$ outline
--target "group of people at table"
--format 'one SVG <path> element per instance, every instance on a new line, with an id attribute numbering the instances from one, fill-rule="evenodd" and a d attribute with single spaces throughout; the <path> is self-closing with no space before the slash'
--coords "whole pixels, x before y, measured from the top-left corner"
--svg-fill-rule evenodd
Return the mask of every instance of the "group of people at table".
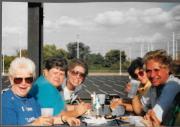
<path id="1" fill-rule="evenodd" d="M 9 73 L 10 87 L 1 92 L 2 100 L 2 125 L 19 125 L 42 126 L 50 126 L 54 124 L 62 124 L 67 123 L 71 126 L 80 126 L 81 122 L 78 118 L 90 109 L 92 104 L 81 101 L 79 104 L 71 104 L 72 100 L 76 97 L 79 90 L 81 90 L 82 84 L 88 74 L 88 66 L 85 61 L 78 59 L 74 59 L 68 63 L 63 57 L 53 57 L 45 61 L 44 67 L 42 75 L 35 80 L 36 75 L 35 72 L 35 65 L 33 61 L 28 58 L 22 57 L 20 58 L 15 58 L 11 63 L 9 69 Z M 179 106 L 179 100 L 178 100 L 180 89 L 180 80 L 172 75 L 172 58 L 163 50 L 156 50 L 146 53 L 144 57 L 135 59 L 128 68 L 128 72 L 131 77 L 141 82 L 140 86 L 139 86 L 137 95 L 133 97 L 131 103 L 127 103 L 121 98 L 111 100 L 110 107 L 113 110 L 120 105 L 124 106 L 126 110 L 143 117 L 146 126 L 172 125 L 176 122 L 174 118 L 176 117 L 179 112 L 179 108 L 175 113 L 170 113 L 175 107 Z M 41 115 L 41 108 L 53 108 L 53 116 L 45 116 Z M 129 82 L 126 86 L 126 92 L 132 88 Z"/>

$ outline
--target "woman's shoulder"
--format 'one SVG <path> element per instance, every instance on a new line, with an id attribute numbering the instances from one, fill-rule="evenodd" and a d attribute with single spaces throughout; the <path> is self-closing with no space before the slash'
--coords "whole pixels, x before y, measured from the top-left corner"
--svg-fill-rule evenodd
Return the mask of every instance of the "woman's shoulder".
<path id="1" fill-rule="evenodd" d="M 36 79 L 34 83 L 35 85 L 39 85 L 46 82 L 46 81 L 43 75 L 40 76 Z"/>
<path id="2" fill-rule="evenodd" d="M 8 106 L 9 107 L 13 106 L 14 102 L 15 100 L 16 102 L 16 98 L 10 89 L 9 88 L 5 90 L 3 90 L 2 94 L 1 98 L 2 96 L 1 100 L 2 98 L 2 106 L 6 106 L 7 107 Z"/>
<path id="3" fill-rule="evenodd" d="M 13 94 L 11 90 L 9 89 L 11 88 L 6 88 L 2 90 L 1 93 L 2 98 L 11 98 L 9 97 L 13 96 Z"/>
<path id="4" fill-rule="evenodd" d="M 36 87 L 45 89 L 51 87 L 52 86 L 50 82 L 42 75 L 41 76 L 37 78 L 35 82 L 34 81 L 33 86 L 37 86 Z"/>
<path id="5" fill-rule="evenodd" d="M 149 80 L 141 89 L 140 87 L 139 95 L 142 96 L 147 94 L 151 86 L 151 82 Z"/>

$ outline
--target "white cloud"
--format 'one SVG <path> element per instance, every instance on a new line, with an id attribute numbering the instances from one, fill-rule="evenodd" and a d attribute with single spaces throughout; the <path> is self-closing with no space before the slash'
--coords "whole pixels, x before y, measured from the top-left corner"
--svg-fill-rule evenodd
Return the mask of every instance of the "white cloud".
<path id="1" fill-rule="evenodd" d="M 180 5 L 176 6 L 170 11 L 171 15 L 175 18 L 173 19 L 177 19 L 180 20 L 179 16 L 180 18 Z"/>
<path id="2" fill-rule="evenodd" d="M 105 11 L 107 12 L 97 14 L 97 15 L 94 20 L 97 23 L 106 26 L 116 26 L 124 24 L 130 24 L 128 23 L 135 24 L 142 24 L 157 25 L 155 24 L 161 25 L 159 24 L 165 25 L 172 21 L 173 19 L 171 14 L 165 11 L 164 11 L 160 8 L 152 8 L 143 10 L 132 8 L 131 8 L 126 11 L 117 11 L 119 10 L 113 11 Z M 178 15 L 179 17 L 179 14 Z"/>
<path id="3" fill-rule="evenodd" d="M 146 23 L 166 23 L 170 21 L 171 19 L 171 17 L 168 12 L 164 12 L 161 8 L 153 8 L 145 10 L 142 16 L 142 20 Z"/>
<path id="4" fill-rule="evenodd" d="M 156 33 L 150 36 L 143 36 L 143 35 L 136 37 L 130 37 L 125 40 L 127 43 L 134 43 L 135 42 L 139 43 L 143 42 L 141 43 L 148 42 L 154 42 L 154 43 L 159 41 L 160 40 L 164 39 L 163 35 L 159 33 Z"/>
<path id="5" fill-rule="evenodd" d="M 45 20 L 44 23 L 45 28 L 47 28 L 49 30 L 57 30 L 61 27 L 65 27 L 63 28 L 67 27 L 71 28 L 72 27 L 77 27 L 79 29 L 88 31 L 95 30 L 96 28 L 96 26 L 93 21 L 92 18 L 88 17 L 88 19 L 86 18 L 81 19 L 79 18 L 76 19 L 68 16 L 61 16 L 60 18 L 55 21 Z"/>
<path id="6" fill-rule="evenodd" d="M 155 43 L 159 41 L 160 40 L 164 40 L 164 36 L 163 35 L 159 33 L 155 33 L 151 38 L 150 36 L 150 41 Z"/>
<path id="7" fill-rule="evenodd" d="M 66 16 L 61 16 L 60 18 L 55 21 L 53 21 L 49 19 L 50 20 L 45 19 L 44 22 L 44 27 L 49 30 L 56 30 L 60 28 L 58 27 L 78 27 L 83 25 L 82 21 L 76 19 Z"/>
<path id="8" fill-rule="evenodd" d="M 65 16 L 61 16 L 57 21 L 56 24 L 59 26 L 81 26 L 83 24 L 80 20 L 72 18 L 72 17 Z"/>
<path id="9" fill-rule="evenodd" d="M 109 49 L 114 47 L 117 48 L 117 45 L 113 44 L 113 42 L 125 42 L 156 42 L 166 36 L 173 31 L 177 32 L 180 27 L 180 6 L 170 6 L 166 3 L 165 5 L 168 5 L 168 9 L 164 10 L 158 7 L 163 7 L 164 9 L 164 4 L 158 3 L 143 3 L 144 7 L 138 4 L 142 2 L 136 2 L 129 5 L 128 1 L 124 6 L 121 2 L 117 3 L 112 2 L 105 5 L 102 3 L 85 4 L 77 4 L 78 9 L 71 9 L 74 4 L 70 5 L 61 3 L 59 7 L 56 3 L 57 9 L 53 6 L 47 9 L 47 13 L 45 10 L 44 27 L 45 34 L 44 39 L 47 43 L 48 42 L 61 45 L 65 45 L 72 40 L 75 40 L 77 32 L 81 35 L 80 38 L 83 42 L 88 42 L 88 44 L 94 45 L 92 49 L 96 48 L 98 52 L 102 51 L 104 47 L 105 48 Z M 2 35 L 3 33 L 4 44 L 9 47 L 10 46 L 15 45 L 11 50 L 17 49 L 19 40 L 18 37 L 15 37 L 19 31 L 23 31 L 22 46 L 27 42 L 27 38 L 23 35 L 27 34 L 27 26 L 27 22 L 22 23 L 27 15 L 26 6 L 23 5 L 24 10 L 17 11 L 23 6 L 18 7 L 10 8 L 3 6 L 2 16 L 4 20 L 2 21 L 3 29 Z M 6 13 L 5 14 L 6 10 L 11 10 L 10 13 Z M 106 42 L 108 46 L 104 46 Z M 102 44 L 98 43 L 102 41 Z M 24 19 L 22 20 L 18 18 Z M 131 45 L 127 45 L 128 47 Z M 20 28 L 23 27 L 24 29 Z"/>
<path id="10" fill-rule="evenodd" d="M 130 8 L 126 13 L 125 11 L 126 19 L 127 21 L 131 23 L 134 22 L 135 23 L 136 22 L 137 24 L 138 20 L 138 19 L 141 13 L 141 11 L 134 8 Z"/>
<path id="11" fill-rule="evenodd" d="M 45 19 L 44 21 L 44 25 L 45 29 L 46 30 L 50 32 L 57 31 L 58 27 L 56 23 L 50 20 Z"/>
<path id="12" fill-rule="evenodd" d="M 96 16 L 98 17 L 95 17 L 94 21 L 98 23 L 98 24 L 111 25 L 116 25 L 125 23 L 124 16 L 124 14 L 120 11 L 106 11 L 108 12 L 100 13 Z"/>
<path id="13" fill-rule="evenodd" d="M 180 5 L 176 6 L 173 8 L 172 9 L 169 13 L 171 15 L 172 19 L 171 21 L 166 24 L 166 27 L 170 29 L 179 29 L 180 25 Z"/>
<path id="14" fill-rule="evenodd" d="M 104 27 L 119 27 L 122 25 L 132 25 L 136 27 L 142 27 L 142 25 L 147 25 L 150 27 L 148 28 L 156 27 L 154 28 L 161 27 L 165 27 L 169 29 L 171 29 L 180 24 L 178 21 L 180 20 L 180 6 L 176 6 L 173 10 L 169 12 L 164 10 L 160 8 L 153 8 L 143 9 L 145 10 L 138 8 L 130 8 L 125 11 L 115 10 L 110 10 L 100 13 L 96 14 L 95 18 L 91 17 L 84 17 L 76 18 L 68 16 L 62 16 L 54 21 L 46 21 L 45 19 L 45 27 L 49 29 L 57 29 L 60 27 L 78 27 L 79 29 L 86 30 L 95 30 L 99 29 L 103 26 Z"/>

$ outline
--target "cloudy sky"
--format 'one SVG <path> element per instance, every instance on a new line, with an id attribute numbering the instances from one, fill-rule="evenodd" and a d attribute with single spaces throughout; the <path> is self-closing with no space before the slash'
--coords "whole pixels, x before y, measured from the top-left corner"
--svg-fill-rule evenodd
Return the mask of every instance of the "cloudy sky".
<path id="1" fill-rule="evenodd" d="M 112 49 L 118 49 L 125 50 L 129 58 L 130 57 L 136 57 L 142 55 L 146 52 L 151 49 L 155 49 L 160 48 L 168 49 L 168 42 L 169 44 L 169 53 L 172 49 L 172 36 L 174 31 L 176 39 L 180 36 L 180 3 L 173 3 L 133 2 L 103 2 L 101 3 L 57 3 L 53 4 L 53 3 L 44 4 L 44 44 L 53 44 L 57 45 L 57 47 L 66 49 L 66 45 L 70 42 L 79 41 L 84 43 L 89 46 L 92 53 L 97 53 L 99 52 L 103 54 L 108 51 Z M 27 48 L 27 3 L 5 3 L 4 1 L 2 8 L 2 14 L 3 52 L 6 54 L 13 54 L 19 48 Z M 178 45 L 180 43 L 177 41 Z"/>

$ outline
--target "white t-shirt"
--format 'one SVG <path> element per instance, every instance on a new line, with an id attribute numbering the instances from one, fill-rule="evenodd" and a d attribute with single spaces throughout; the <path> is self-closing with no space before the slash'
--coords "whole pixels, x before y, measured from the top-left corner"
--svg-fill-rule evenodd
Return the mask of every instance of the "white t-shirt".
<path id="1" fill-rule="evenodd" d="M 64 99 L 65 101 L 73 99 L 71 97 L 71 95 L 75 92 L 70 90 L 69 90 L 66 85 L 63 89 L 63 93 Z"/>
<path id="2" fill-rule="evenodd" d="M 82 88 L 82 84 L 76 87 L 74 91 L 68 89 L 66 85 L 66 79 L 62 85 L 63 92 L 63 96 L 65 101 L 69 101 L 67 100 L 71 101 L 77 98 L 78 91 L 79 92 Z"/>

